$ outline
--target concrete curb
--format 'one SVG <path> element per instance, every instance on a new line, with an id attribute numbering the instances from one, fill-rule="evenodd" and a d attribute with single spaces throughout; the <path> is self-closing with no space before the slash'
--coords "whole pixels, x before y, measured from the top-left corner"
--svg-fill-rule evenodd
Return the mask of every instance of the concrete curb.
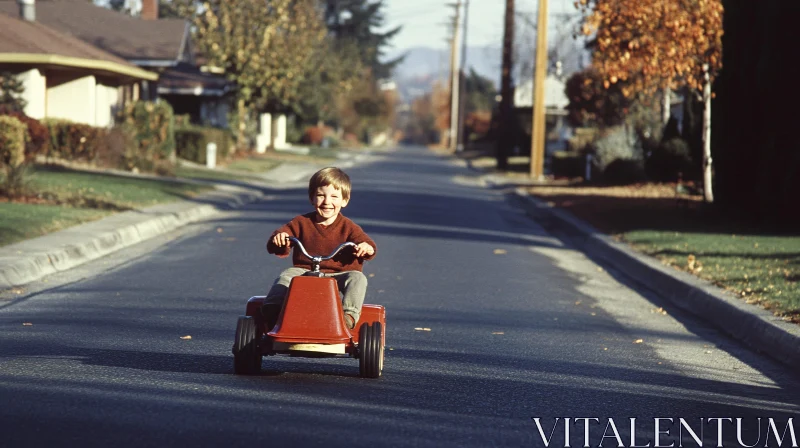
<path id="1" fill-rule="evenodd" d="M 129 211 L 113 215 L 106 218 L 0 248 L 0 289 L 6 289 L 26 284 L 38 280 L 47 275 L 66 270 L 151 238 L 217 214 L 220 210 L 234 208 L 259 199 L 264 196 L 261 190 L 217 184 L 217 190 L 201 195 L 194 199 Z"/>
<path id="2" fill-rule="evenodd" d="M 757 349 L 792 367 L 800 369 L 800 327 L 782 320 L 766 310 L 750 305 L 712 284 L 689 274 L 661 264 L 658 260 L 632 250 L 628 245 L 616 241 L 565 211 L 529 195 L 523 188 L 517 188 L 515 193 L 529 205 L 528 210 L 537 217 L 551 220 L 568 234 L 572 244 L 591 257 L 620 271 L 635 282 L 667 299 L 680 308 L 702 318 L 727 334 Z"/>
<path id="3" fill-rule="evenodd" d="M 285 162 L 273 169 L 257 176 L 262 180 L 244 187 L 212 182 L 183 179 L 174 181 L 214 185 L 217 189 L 193 199 L 115 214 L 106 218 L 0 248 L 0 290 L 21 286 L 57 272 L 64 271 L 151 238 L 167 233 L 185 225 L 208 218 L 225 209 L 232 209 L 263 198 L 262 187 L 274 188 L 290 187 L 293 182 L 305 181 L 315 172 L 328 164 L 308 162 Z M 342 167 L 351 167 L 363 161 L 370 159 L 370 155 L 360 154 L 339 160 L 336 165 Z M 107 170 L 93 170 L 122 176 L 172 181 L 157 176 Z"/>

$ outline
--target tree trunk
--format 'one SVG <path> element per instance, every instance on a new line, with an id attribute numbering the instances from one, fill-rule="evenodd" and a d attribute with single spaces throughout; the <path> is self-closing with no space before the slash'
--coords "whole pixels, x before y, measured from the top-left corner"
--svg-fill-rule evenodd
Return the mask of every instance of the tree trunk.
<path id="1" fill-rule="evenodd" d="M 237 105 L 238 120 L 237 141 L 237 148 L 241 150 L 246 149 L 246 138 L 245 134 L 246 126 L 246 119 L 247 121 L 245 102 L 243 98 L 239 98 Z"/>
<path id="2" fill-rule="evenodd" d="M 707 203 L 713 203 L 714 201 L 712 186 L 712 171 L 711 142 L 711 88 L 710 77 L 708 71 L 708 64 L 704 65 L 705 79 L 703 90 L 704 111 L 703 116 L 703 162 L 704 198 Z"/>
<path id="3" fill-rule="evenodd" d="M 671 88 L 668 86 L 663 89 L 662 108 L 662 123 L 666 126 L 668 122 L 671 115 Z"/>

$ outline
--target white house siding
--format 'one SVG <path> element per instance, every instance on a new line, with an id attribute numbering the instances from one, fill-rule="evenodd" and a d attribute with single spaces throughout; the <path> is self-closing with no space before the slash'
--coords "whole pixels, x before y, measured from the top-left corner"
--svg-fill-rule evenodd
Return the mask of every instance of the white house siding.
<path id="1" fill-rule="evenodd" d="M 49 78 L 48 80 L 46 117 L 51 118 L 58 118 L 95 126 L 96 114 L 96 80 L 94 76 L 86 76 L 80 78 L 62 81 Z"/>
<path id="2" fill-rule="evenodd" d="M 24 91 L 21 97 L 27 102 L 24 111 L 27 116 L 37 119 L 43 119 L 46 115 L 46 100 L 47 92 L 45 76 L 37 69 L 31 69 L 18 75 L 18 79 L 24 84 Z"/>
<path id="3" fill-rule="evenodd" d="M 114 115 L 117 108 L 119 97 L 119 93 L 118 88 L 98 83 L 95 90 L 96 94 L 95 99 L 95 121 L 94 126 L 101 127 L 111 127 L 114 123 Z"/>

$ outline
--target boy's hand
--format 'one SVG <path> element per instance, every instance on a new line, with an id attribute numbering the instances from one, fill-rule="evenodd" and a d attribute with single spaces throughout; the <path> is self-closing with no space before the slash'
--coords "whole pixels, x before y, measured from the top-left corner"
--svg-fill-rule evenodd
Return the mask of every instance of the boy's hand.
<path id="1" fill-rule="evenodd" d="M 291 243 L 289 239 L 290 235 L 286 232 L 282 232 L 274 235 L 272 241 L 277 247 L 281 248 L 285 246 L 289 246 Z"/>
<path id="2" fill-rule="evenodd" d="M 365 242 L 362 242 L 355 247 L 355 254 L 358 258 L 365 256 L 372 256 L 375 252 L 374 248 L 369 244 Z"/>

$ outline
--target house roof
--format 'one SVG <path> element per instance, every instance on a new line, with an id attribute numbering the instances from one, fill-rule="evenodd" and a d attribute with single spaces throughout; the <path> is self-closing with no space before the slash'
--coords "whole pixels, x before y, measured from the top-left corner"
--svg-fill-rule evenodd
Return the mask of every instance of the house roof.
<path id="1" fill-rule="evenodd" d="M 173 94 L 205 96 L 223 96 L 232 89 L 232 83 L 222 76 L 204 72 L 191 64 L 181 63 L 175 67 L 171 67 L 164 70 L 159 78 L 158 91 L 159 94 Z"/>
<path id="2" fill-rule="evenodd" d="M 62 32 L 67 33 L 93 45 L 139 65 L 147 65 L 146 61 L 176 61 L 180 59 L 188 40 L 189 30 L 187 21 L 180 19 L 145 20 L 94 5 L 86 0 L 36 0 L 36 21 Z M 19 14 L 17 0 L 0 0 L 0 12 L 15 16 Z"/>
<path id="3" fill-rule="evenodd" d="M 570 103 L 565 92 L 565 83 L 555 75 L 548 75 L 545 79 L 544 87 L 545 93 L 545 107 L 548 109 L 562 110 Z M 520 108 L 528 108 L 533 106 L 533 80 L 529 80 L 516 87 L 514 95 L 514 106 Z"/>
<path id="4" fill-rule="evenodd" d="M 53 29 L 38 22 L 25 21 L 15 16 L 0 13 L 0 64 L 35 65 L 47 65 L 86 69 L 142 79 L 153 80 L 158 79 L 158 75 L 140 68 L 112 54 L 95 47 L 79 39 Z"/>

